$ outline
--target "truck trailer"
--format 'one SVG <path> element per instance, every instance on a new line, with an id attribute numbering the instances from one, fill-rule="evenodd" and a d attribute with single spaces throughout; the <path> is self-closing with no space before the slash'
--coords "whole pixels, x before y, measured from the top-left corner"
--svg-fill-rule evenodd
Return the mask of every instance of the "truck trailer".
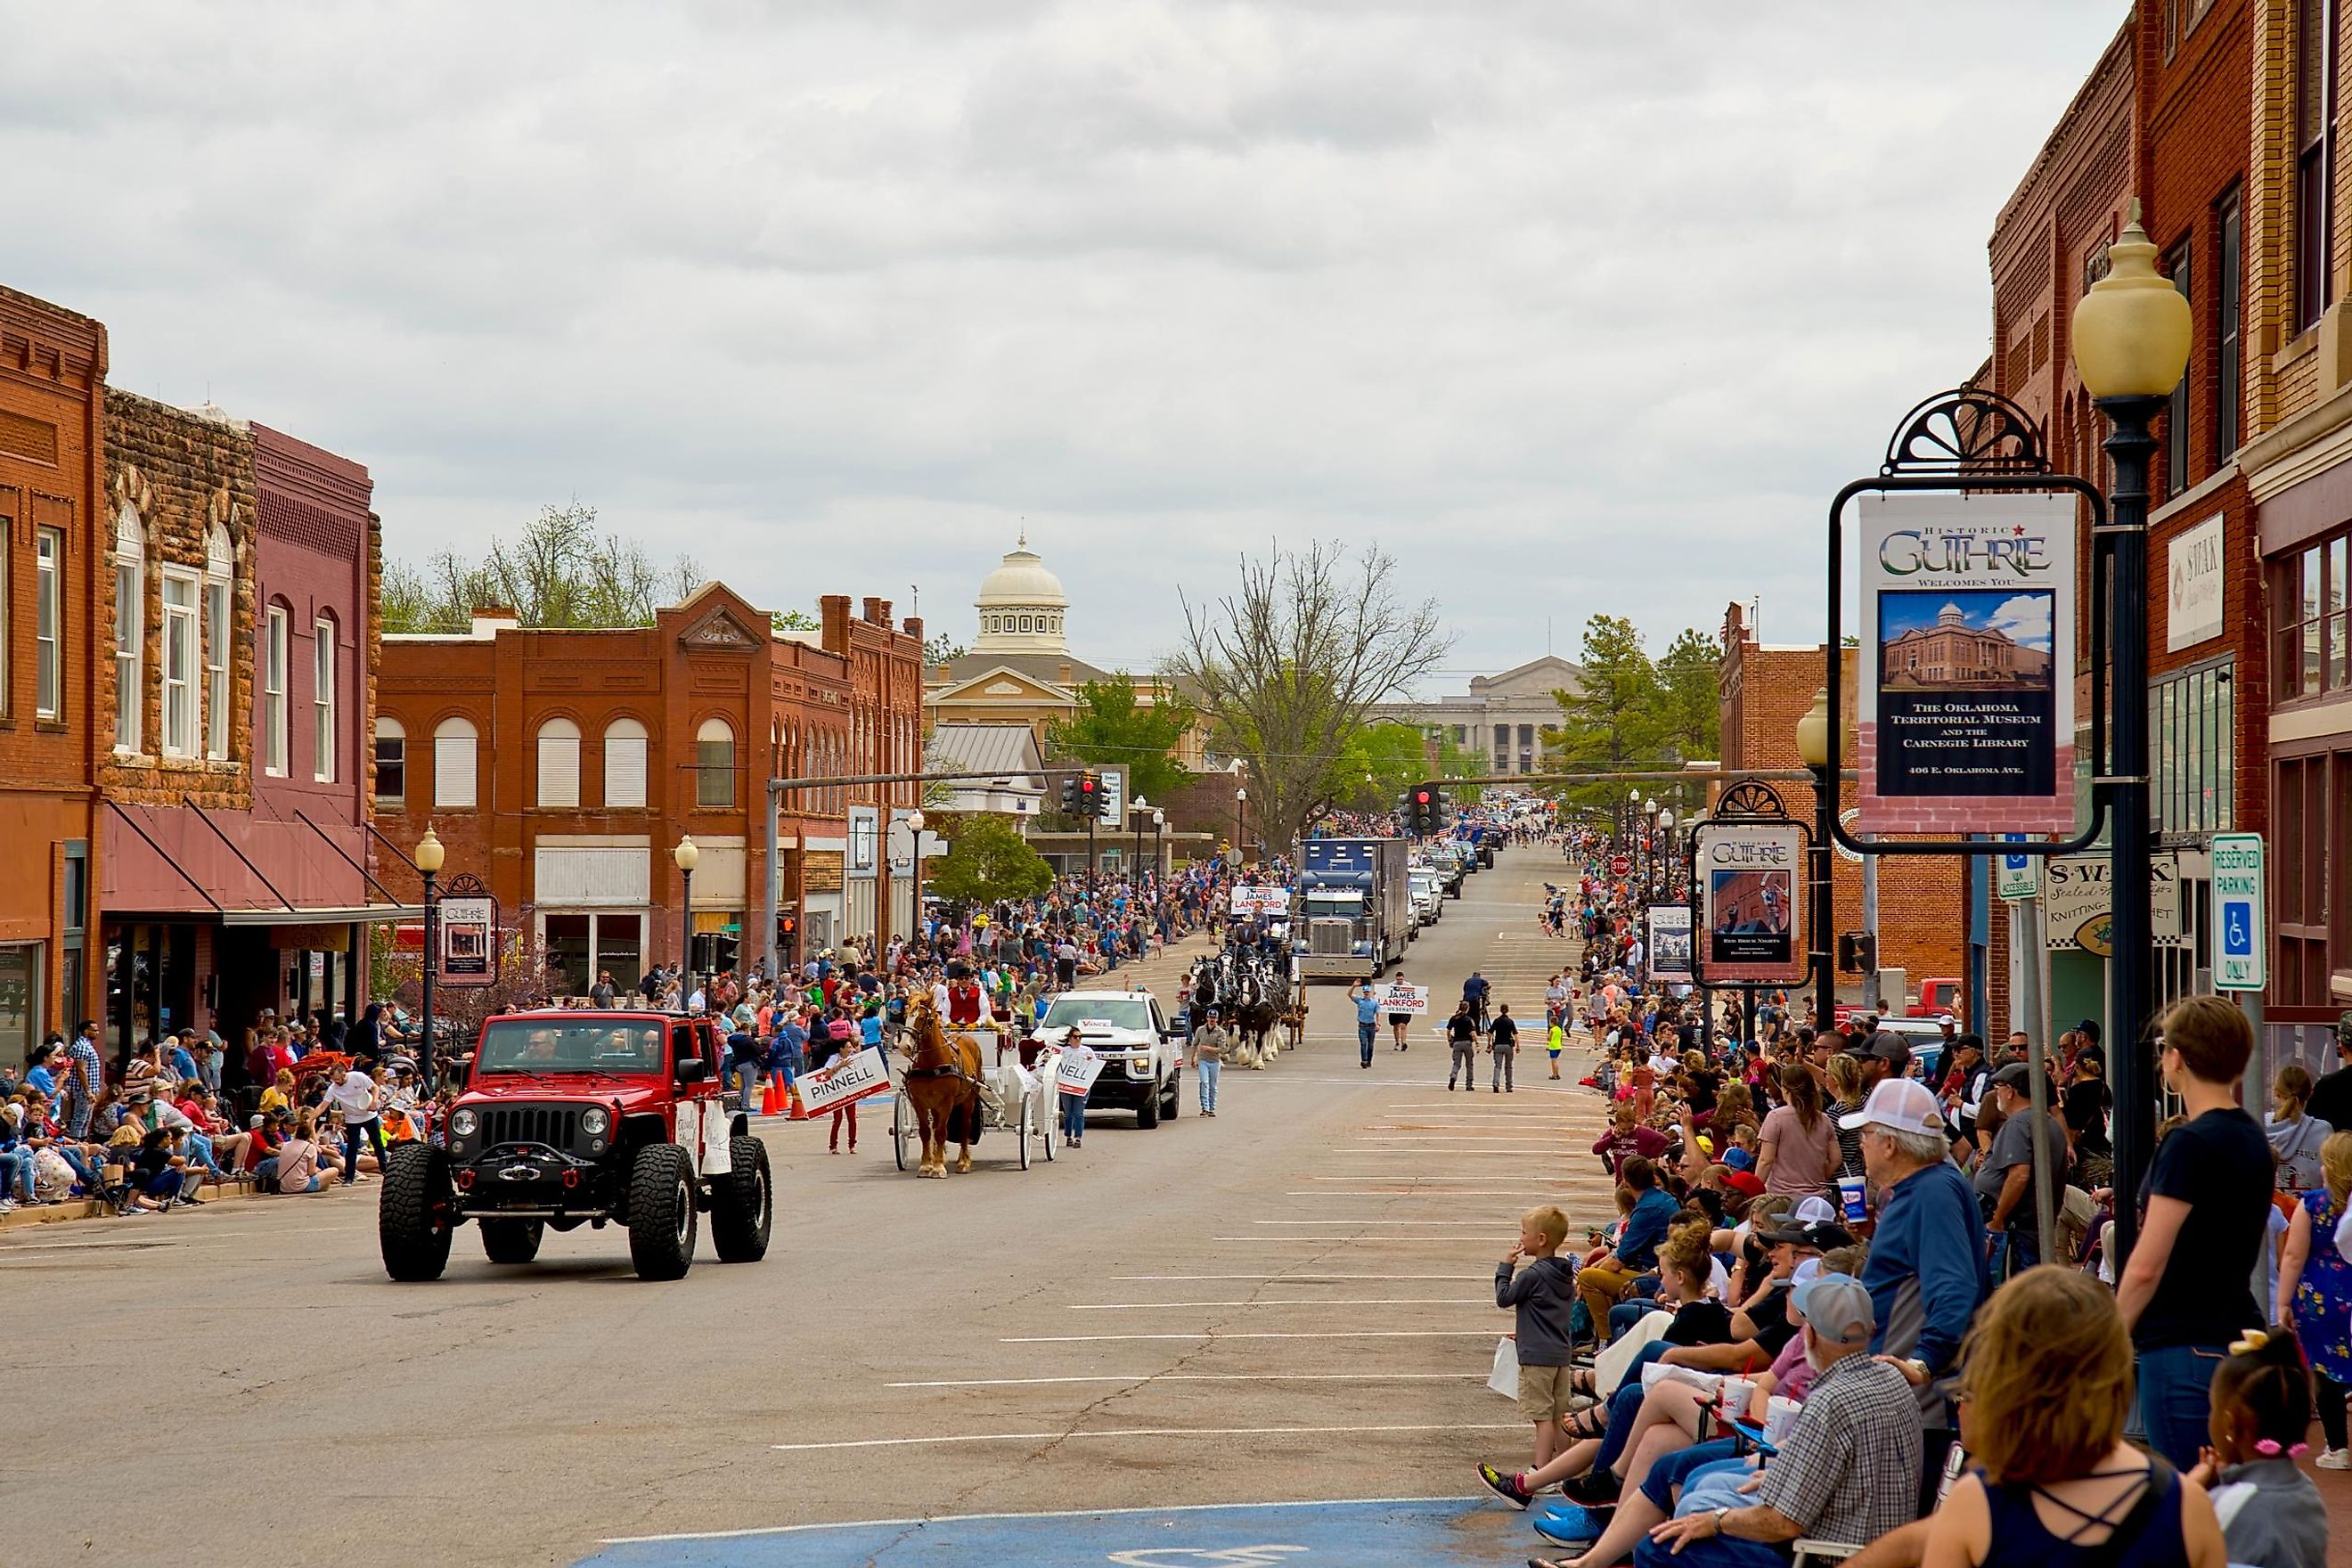
<path id="1" fill-rule="evenodd" d="M 1304 841 L 1292 918 L 1293 947 L 1300 977 L 1370 978 L 1402 959 L 1415 927 L 1409 883 L 1407 843 L 1401 838 L 1310 838 Z"/>

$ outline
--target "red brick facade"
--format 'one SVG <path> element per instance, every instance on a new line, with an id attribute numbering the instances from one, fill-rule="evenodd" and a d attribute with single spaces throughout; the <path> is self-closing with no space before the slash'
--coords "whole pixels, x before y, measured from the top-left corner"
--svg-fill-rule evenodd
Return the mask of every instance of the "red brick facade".
<path id="1" fill-rule="evenodd" d="M 108 361 L 108 336 L 101 323 L 0 287 L 0 844 L 9 845 L 8 875 L 0 880 L 0 1068 L 20 1066 L 28 1047 L 51 1031 L 68 1032 L 96 1007 L 97 982 L 88 955 L 96 943 L 88 931 L 99 836 L 95 788 L 93 563 L 103 529 L 103 384 Z"/>
<path id="2" fill-rule="evenodd" d="M 891 626 L 886 602 L 868 599 L 864 616 L 849 616 L 846 598 L 828 597 L 816 637 L 772 634 L 769 615 L 714 583 L 642 629 L 529 630 L 486 611 L 469 637 L 388 637 L 382 648 L 376 804 L 381 828 L 406 850 L 431 823 L 448 851 L 444 875 L 478 875 L 500 900 L 507 923 L 544 944 L 560 988 L 583 992 L 600 968 L 626 986 L 646 966 L 677 960 L 687 924 L 674 847 L 690 836 L 700 851 L 692 892 L 697 967 L 729 967 L 758 956 L 767 778 L 893 771 L 919 746 L 920 626 Z M 865 930 L 851 922 L 844 869 L 848 807 L 878 799 L 874 788 L 796 791 L 782 802 L 777 910 L 793 936 L 830 943 Z M 911 805 L 913 786 L 898 786 L 897 801 Z"/>
<path id="3" fill-rule="evenodd" d="M 1796 743 L 1796 727 L 1824 683 L 1824 651 L 1820 646 L 1767 647 L 1755 640 L 1743 607 L 1735 604 L 1727 608 L 1720 683 L 1720 742 L 1723 767 L 1731 770 L 1783 770 L 1803 766 Z M 1967 974 L 1961 864 L 1954 858 L 1886 857 L 1879 866 L 1879 961 L 1882 968 L 1902 968 L 1913 991 L 1922 979 Z M 1834 955 L 1836 933 L 1864 930 L 1862 867 L 1833 854 L 1832 880 L 1837 927 L 1826 945 Z M 1790 816 L 1811 826 L 1817 808 L 1816 790 L 1809 782 L 1774 783 Z M 1846 652 L 1843 681 L 1846 765 L 1854 766 L 1853 706 L 1857 693 L 1853 651 Z M 1840 976 L 1839 995 L 1859 1001 L 1862 992 L 1860 976 Z M 1850 780 L 1841 787 L 1840 810 L 1852 809 L 1856 788 Z"/>

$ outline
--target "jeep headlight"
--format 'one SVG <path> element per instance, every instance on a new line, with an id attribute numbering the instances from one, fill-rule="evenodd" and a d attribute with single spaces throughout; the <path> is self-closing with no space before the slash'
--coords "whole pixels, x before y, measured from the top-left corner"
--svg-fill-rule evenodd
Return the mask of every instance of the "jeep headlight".
<path id="1" fill-rule="evenodd" d="M 603 1133 L 609 1124 L 609 1113 L 602 1107 L 591 1107 L 583 1111 L 581 1121 L 582 1131 L 593 1136 Z"/>
<path id="2" fill-rule="evenodd" d="M 470 1109 L 459 1109 L 453 1113 L 450 1121 L 450 1131 L 458 1136 L 471 1135 L 478 1127 L 478 1120 L 475 1111 Z"/>

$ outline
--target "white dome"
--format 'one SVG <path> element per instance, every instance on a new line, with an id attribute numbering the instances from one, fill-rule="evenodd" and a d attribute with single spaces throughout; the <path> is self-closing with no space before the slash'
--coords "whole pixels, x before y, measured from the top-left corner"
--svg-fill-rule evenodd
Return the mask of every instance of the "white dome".
<path id="1" fill-rule="evenodd" d="M 975 602 L 976 606 L 1014 605 L 1066 607 L 1067 603 L 1060 580 L 1043 565 L 1041 557 L 1024 547 L 1003 556 L 1002 565 L 984 579 Z"/>
<path id="2" fill-rule="evenodd" d="M 1061 583 L 1026 546 L 1025 532 L 1014 551 L 1003 557 L 1003 564 L 985 578 L 974 603 L 979 616 L 974 652 L 1066 655 L 1064 624 L 1067 603 Z"/>

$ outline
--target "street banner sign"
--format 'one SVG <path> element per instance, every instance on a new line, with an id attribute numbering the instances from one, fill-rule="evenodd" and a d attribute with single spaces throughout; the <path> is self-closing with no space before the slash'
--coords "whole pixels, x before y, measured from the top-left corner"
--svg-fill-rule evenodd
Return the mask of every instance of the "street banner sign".
<path id="1" fill-rule="evenodd" d="M 2074 773 L 2076 497 L 2070 493 L 1901 493 L 1865 495 L 1859 501 L 1863 644 L 1857 728 L 1860 821 L 1872 833 L 2073 832 L 2076 815 Z"/>
<path id="2" fill-rule="evenodd" d="M 1082 1096 L 1087 1093 L 1106 1065 L 1106 1058 L 1091 1050 L 1075 1051 L 1065 1049 L 1060 1053 L 1055 1071 L 1055 1086 L 1058 1092 Z"/>
<path id="3" fill-rule="evenodd" d="M 2040 889 L 2039 858 L 2031 854 L 2004 854 L 2000 857 L 1998 863 L 1997 895 L 2005 900 L 2021 900 L 2037 897 Z M 2022 835 L 2011 835 L 2011 839 L 2022 839 Z"/>
<path id="4" fill-rule="evenodd" d="M 1708 823 L 1698 829 L 1698 857 L 1706 933 L 1700 955 L 1699 978 L 1706 984 L 1790 983 L 1803 978 L 1809 955 L 1801 927 L 1803 913 L 1795 881 L 1805 853 L 1804 829 L 1790 821 L 1748 824 Z"/>
<path id="5" fill-rule="evenodd" d="M 1387 984 L 1379 993 L 1379 1008 L 1384 1014 L 1425 1015 L 1429 1007 L 1430 987 L 1418 986 L 1400 981 Z"/>
<path id="6" fill-rule="evenodd" d="M 837 1058 L 830 1067 L 803 1074 L 794 1081 L 805 1110 L 811 1113 L 835 1109 L 882 1092 L 890 1087 L 886 1062 L 881 1049 L 871 1047 Z"/>
<path id="7" fill-rule="evenodd" d="M 496 899 L 486 896 L 444 896 L 437 900 L 435 911 L 436 942 L 439 950 L 435 957 L 436 983 L 446 986 L 488 987 L 495 983 L 498 962 L 498 930 L 499 908 Z"/>
<path id="8" fill-rule="evenodd" d="M 1609 869 L 1612 876 L 1622 879 L 1631 876 L 1634 868 L 1634 863 L 1631 857 L 1619 855 L 1612 858 L 1609 863 Z"/>
<path id="9" fill-rule="evenodd" d="M 1686 904 L 1653 905 L 1647 909 L 1649 974 L 1653 980 L 1670 983 L 1686 983 L 1693 980 L 1691 912 Z"/>
<path id="10" fill-rule="evenodd" d="M 1260 916 L 1279 917 L 1286 914 L 1289 907 L 1289 891 L 1286 887 L 1235 886 L 1231 890 L 1231 914 L 1239 917 Z"/>
<path id="11" fill-rule="evenodd" d="M 2210 968 L 2216 990 L 2261 991 L 2266 987 L 2267 933 L 2263 840 L 2256 834 L 2221 834 L 2211 839 L 2210 857 L 2212 909 Z"/>

